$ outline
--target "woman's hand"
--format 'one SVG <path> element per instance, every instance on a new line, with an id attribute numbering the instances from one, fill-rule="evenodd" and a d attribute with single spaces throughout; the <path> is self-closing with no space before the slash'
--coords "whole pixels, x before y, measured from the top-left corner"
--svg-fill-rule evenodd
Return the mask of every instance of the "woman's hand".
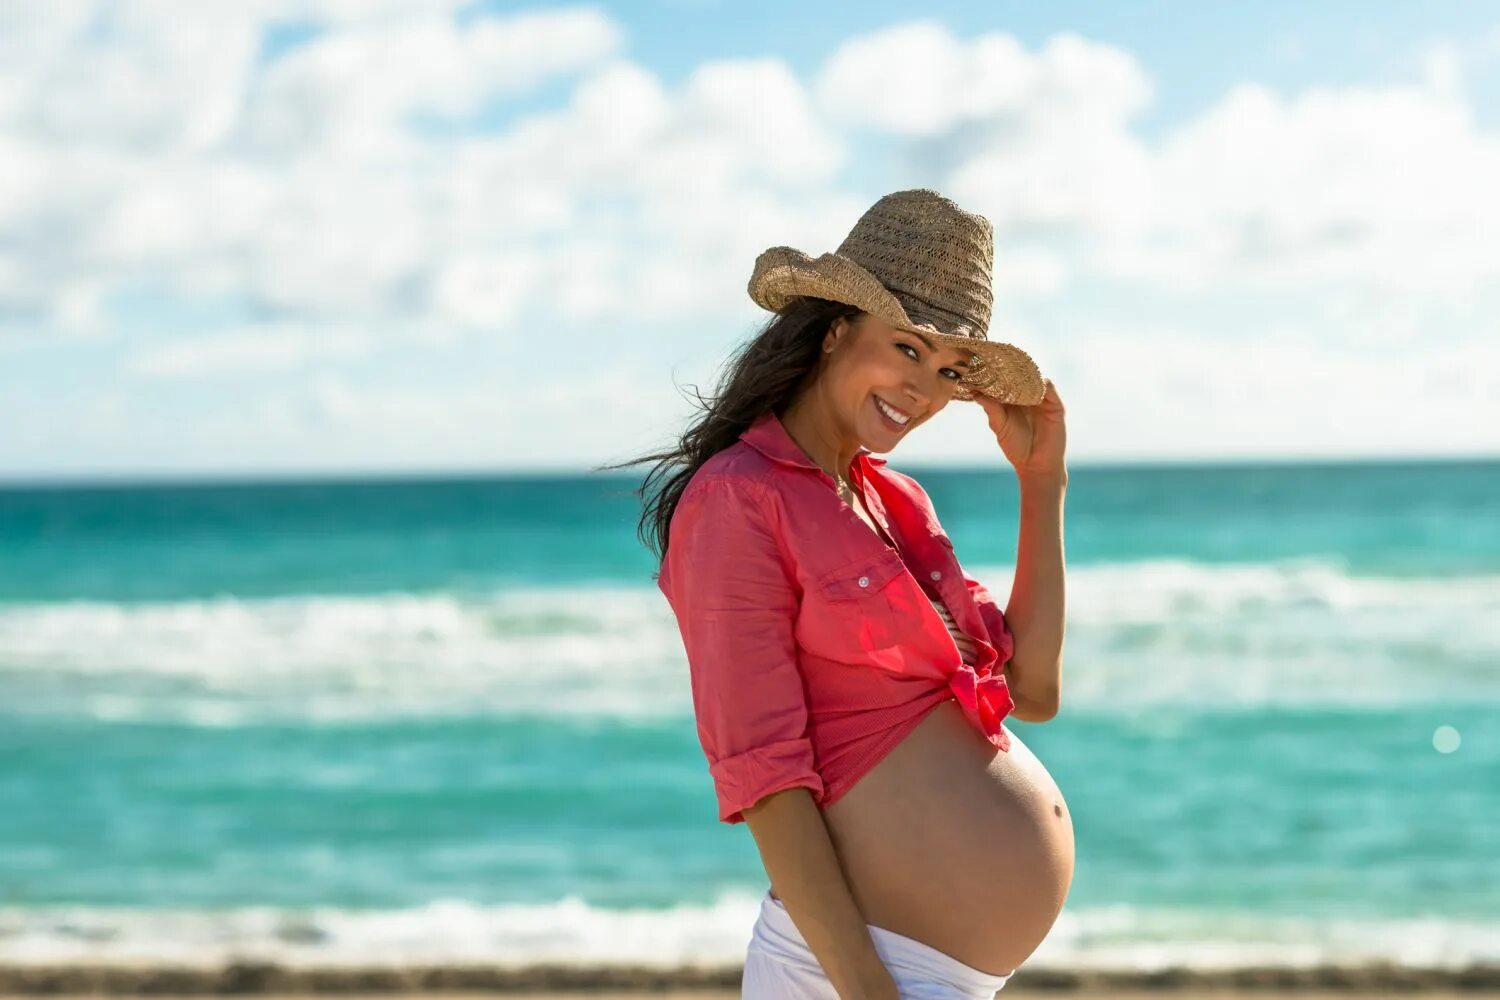
<path id="1" fill-rule="evenodd" d="M 1066 478 L 1064 454 L 1066 441 L 1065 410 L 1054 383 L 1049 379 L 1044 379 L 1045 391 L 1043 401 L 1033 406 L 1003 403 L 983 393 L 975 393 L 974 398 L 987 413 L 989 424 L 1001 449 L 1019 476 Z"/>

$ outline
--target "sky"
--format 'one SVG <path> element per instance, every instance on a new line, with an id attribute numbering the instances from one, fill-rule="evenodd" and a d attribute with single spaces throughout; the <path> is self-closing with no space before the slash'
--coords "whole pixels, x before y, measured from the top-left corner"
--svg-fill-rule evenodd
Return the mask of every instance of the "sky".
<path id="1" fill-rule="evenodd" d="M 1468 3 L 808 3 L 683 0 L 578 5 L 404 0 L 0 0 L 0 482 L 581 470 L 671 446 L 730 353 L 769 318 L 744 291 L 756 254 L 774 244 L 830 252 L 881 193 L 919 186 L 937 190 L 995 225 L 995 305 L 988 337 L 1022 346 L 1054 382 L 1067 409 L 1069 465 L 1500 456 L 1500 6 Z M 954 402 L 897 447 L 891 461 L 993 468 L 1005 461 L 977 405 Z"/>

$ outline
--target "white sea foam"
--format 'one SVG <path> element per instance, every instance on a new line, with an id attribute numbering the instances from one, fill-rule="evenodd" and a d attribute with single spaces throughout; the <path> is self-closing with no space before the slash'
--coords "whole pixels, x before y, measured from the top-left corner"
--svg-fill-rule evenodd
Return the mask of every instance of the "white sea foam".
<path id="1" fill-rule="evenodd" d="M 603 909 L 573 897 L 548 904 L 483 906 L 447 899 L 412 909 L 389 911 L 239 909 L 203 912 L 92 908 L 0 909 L 0 963 L 16 965 L 162 963 L 210 967 L 230 961 L 268 961 L 293 966 L 349 967 L 452 964 L 521 965 L 541 962 L 733 965 L 742 959 L 760 899 L 753 894 L 738 891 L 703 905 L 684 903 L 664 909 Z M 1450 968 L 1500 960 L 1500 925 L 1457 921 L 1436 915 L 1400 920 L 1337 919 L 1307 916 L 1261 916 L 1241 911 L 1218 918 L 1200 911 L 1180 912 L 1119 906 L 1064 910 L 1049 936 L 1025 964 L 1026 968 L 1150 970 L 1178 966 L 1208 969 L 1261 965 L 1303 966 L 1388 961 L 1417 968 Z"/>
<path id="2" fill-rule="evenodd" d="M 232 726 L 270 717 L 328 721 L 486 713 L 642 718 L 691 712 L 682 649 L 671 612 L 655 587 L 579 587 L 455 593 L 237 598 L 130 604 L 67 602 L 0 605 L 0 675 L 12 712 L 82 714 L 102 719 L 173 719 L 208 726 Z M 1402 579 L 1356 576 L 1325 560 L 1210 565 L 1177 559 L 1074 567 L 1069 574 L 1064 668 L 1069 709 L 1215 705 L 1321 704 L 1384 707 L 1424 700 L 1500 700 L 1500 575 Z M 1012 566 L 969 567 L 1005 603 Z"/>

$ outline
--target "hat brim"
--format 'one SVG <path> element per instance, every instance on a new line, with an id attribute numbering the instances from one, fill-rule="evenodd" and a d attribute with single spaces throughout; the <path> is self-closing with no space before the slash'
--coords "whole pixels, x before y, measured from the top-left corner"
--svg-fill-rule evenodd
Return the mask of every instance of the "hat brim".
<path id="1" fill-rule="evenodd" d="M 853 305 L 897 328 L 927 335 L 949 347 L 973 353 L 975 360 L 956 386 L 953 398 L 970 402 L 978 392 L 1008 403 L 1037 406 L 1045 396 L 1045 383 L 1037 365 L 1026 352 L 1012 344 L 943 332 L 928 324 L 914 324 L 897 298 L 874 275 L 860 265 L 836 253 L 824 253 L 816 259 L 793 247 L 775 246 L 757 256 L 748 288 L 749 296 L 760 307 L 778 313 L 797 296 L 816 297 Z"/>

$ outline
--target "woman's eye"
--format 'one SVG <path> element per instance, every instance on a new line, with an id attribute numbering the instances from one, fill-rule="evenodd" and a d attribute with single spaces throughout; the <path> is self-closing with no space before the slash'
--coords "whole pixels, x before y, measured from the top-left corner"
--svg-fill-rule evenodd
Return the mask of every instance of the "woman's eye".
<path id="1" fill-rule="evenodd" d="M 896 346 L 910 352 L 909 356 L 916 360 L 920 360 L 919 354 L 916 348 L 910 344 L 898 342 Z M 950 368 L 944 368 L 943 371 L 949 373 L 950 380 L 957 381 L 962 378 L 962 374 Z"/>

